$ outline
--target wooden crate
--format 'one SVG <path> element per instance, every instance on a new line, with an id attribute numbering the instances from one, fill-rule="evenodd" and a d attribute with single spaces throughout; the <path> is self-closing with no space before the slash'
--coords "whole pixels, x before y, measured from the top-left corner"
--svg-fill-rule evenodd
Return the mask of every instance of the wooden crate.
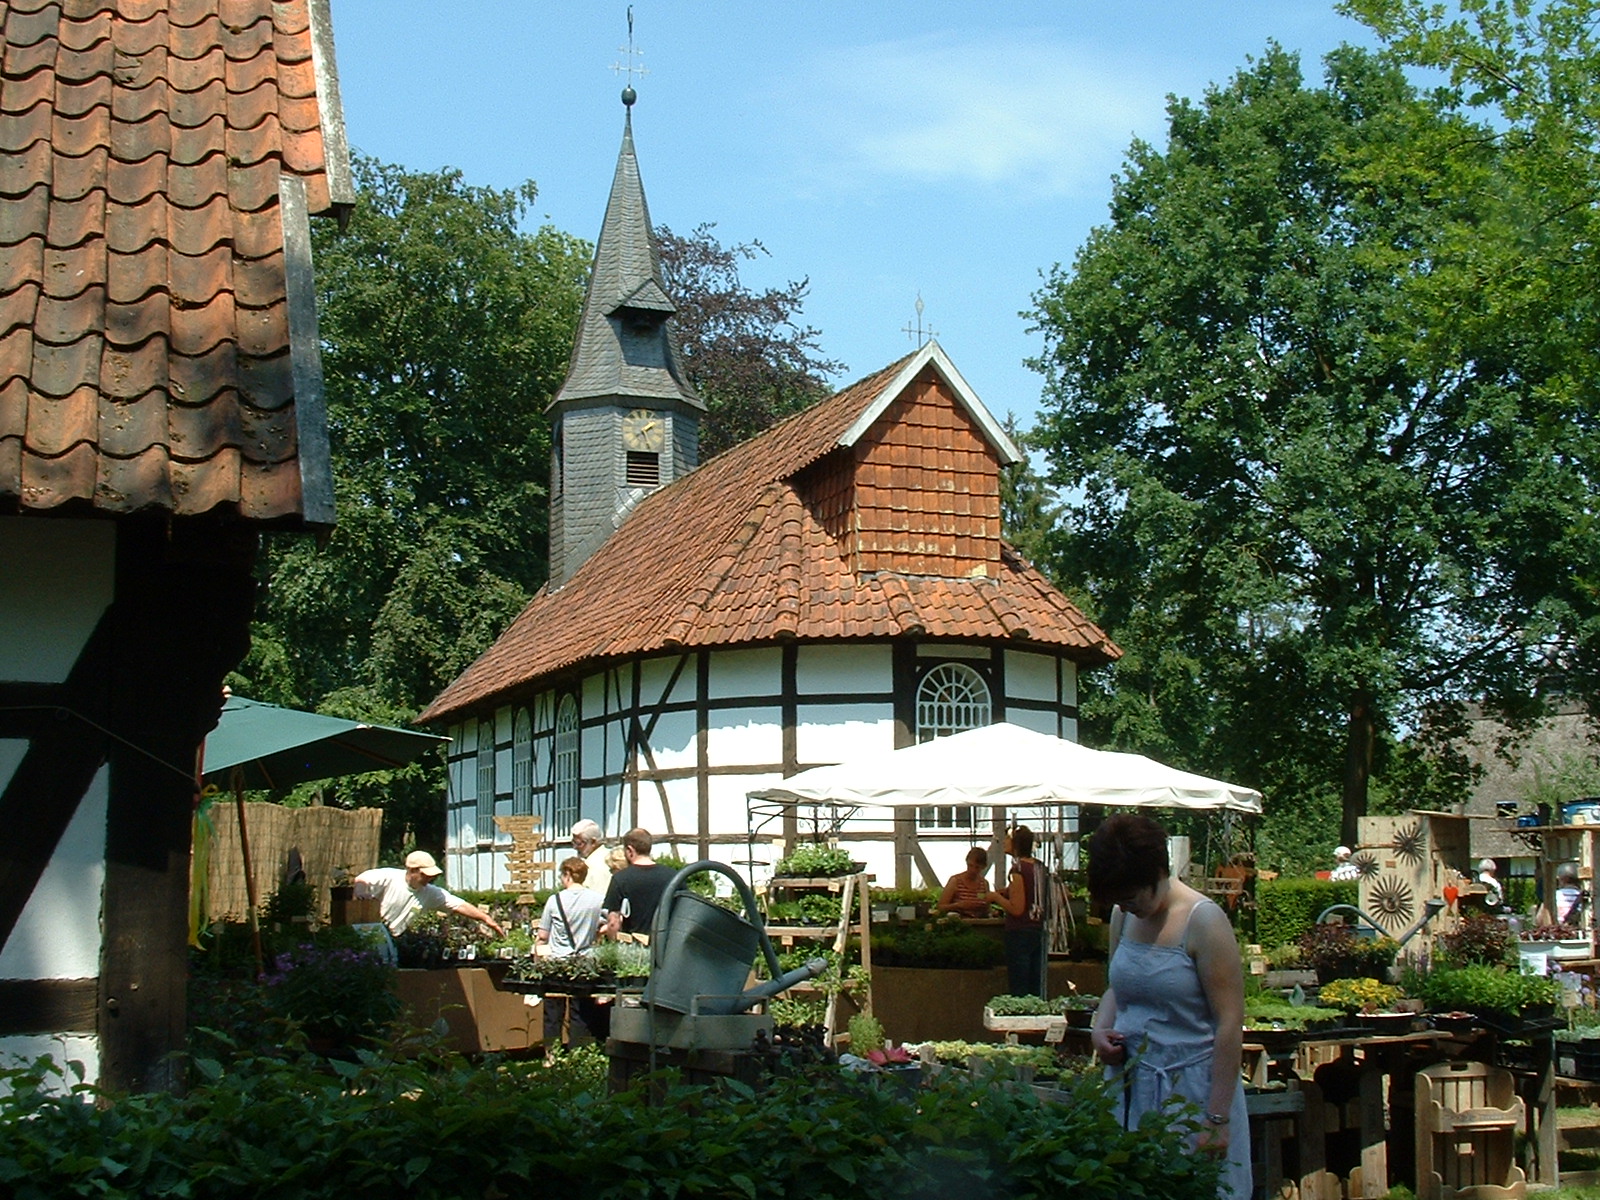
<path id="1" fill-rule="evenodd" d="M 1525 1117 L 1523 1102 L 1516 1094 L 1511 1072 L 1481 1063 L 1458 1061 L 1425 1067 L 1416 1074 L 1417 1200 L 1522 1200 L 1526 1192 L 1526 1177 L 1516 1161 L 1514 1141 Z"/>

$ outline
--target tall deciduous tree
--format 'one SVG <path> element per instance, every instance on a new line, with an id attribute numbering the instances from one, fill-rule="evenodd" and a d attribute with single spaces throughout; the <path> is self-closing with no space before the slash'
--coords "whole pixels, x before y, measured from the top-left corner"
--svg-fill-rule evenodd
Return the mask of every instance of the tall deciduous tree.
<path id="1" fill-rule="evenodd" d="M 372 720 L 404 723 L 494 639 L 546 577 L 549 430 L 544 411 L 567 366 L 590 256 L 587 244 L 547 227 L 529 234 L 520 227 L 535 194 L 531 183 L 511 191 L 469 186 L 456 171 L 418 172 L 357 158 L 359 201 L 346 234 L 318 229 L 314 247 L 339 523 L 324 547 L 299 539 L 269 544 L 253 648 L 235 684 L 256 697 Z M 409 823 L 432 845 L 440 838 L 442 774 L 414 771 L 353 779 L 338 785 L 345 799 L 386 802 L 394 816 L 385 829 L 392 843 Z"/>
<path id="2" fill-rule="evenodd" d="M 1454 5 L 1402 0 L 1349 0 L 1343 10 L 1366 21 L 1407 66 L 1440 69 L 1449 82 L 1433 94 L 1451 112 L 1490 114 L 1508 184 L 1494 189 L 1490 218 L 1470 232 L 1474 274 L 1465 282 L 1474 302 L 1467 307 L 1491 323 L 1497 335 L 1539 349 L 1546 372 L 1543 388 L 1589 436 L 1575 459 L 1586 472 L 1591 500 L 1582 522 L 1591 530 L 1600 519 L 1594 497 L 1600 494 L 1600 308 L 1595 280 L 1600 279 L 1600 0 L 1458 0 Z M 1591 710 L 1600 709 L 1600 620 L 1594 603 L 1600 592 L 1600 564 L 1591 559 L 1572 574 L 1572 617 L 1580 632 L 1563 647 L 1559 662 L 1566 691 L 1587 697 Z"/>
<path id="3" fill-rule="evenodd" d="M 1573 577 L 1597 560 L 1579 422 L 1551 382 L 1546 346 L 1504 336 L 1471 291 L 1473 238 L 1498 190 L 1520 186 L 1503 169 L 1501 146 L 1482 125 L 1437 112 L 1392 65 L 1348 47 L 1329 55 L 1325 86 L 1306 87 L 1296 59 L 1277 48 L 1200 102 L 1173 101 L 1166 150 L 1136 143 L 1114 190 L 1110 222 L 1092 233 L 1069 272 L 1057 267 L 1035 299 L 1048 390 L 1038 439 L 1068 500 L 1059 553 L 1064 572 L 1087 585 L 1097 615 L 1129 653 L 1087 714 L 1109 740 L 1254 783 L 1278 801 L 1281 822 L 1336 810 L 1350 842 L 1395 732 L 1418 722 L 1428 705 L 1477 697 L 1514 702 L 1580 625 Z"/>
<path id="4" fill-rule="evenodd" d="M 782 287 L 753 291 L 739 279 L 739 264 L 768 253 L 758 241 L 724 247 L 712 234 L 712 225 L 702 224 L 685 237 L 664 226 L 655 230 L 668 291 L 679 305 L 673 324 L 690 381 L 708 405 L 700 439 L 702 460 L 748 438 L 822 398 L 828 391 L 826 376 L 842 366 L 822 356 L 818 329 L 799 323 L 808 281 L 790 281 Z"/>

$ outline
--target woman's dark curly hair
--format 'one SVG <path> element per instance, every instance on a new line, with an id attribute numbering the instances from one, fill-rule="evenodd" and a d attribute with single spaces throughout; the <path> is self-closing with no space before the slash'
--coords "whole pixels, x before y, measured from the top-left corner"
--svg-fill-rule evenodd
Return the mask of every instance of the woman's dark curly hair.
<path id="1" fill-rule="evenodd" d="M 1098 904 L 1108 906 L 1113 894 L 1154 886 L 1170 872 L 1166 833 L 1162 827 L 1150 818 L 1139 814 L 1119 813 L 1108 817 L 1091 836 L 1088 846 L 1088 881 L 1091 894 Z"/>

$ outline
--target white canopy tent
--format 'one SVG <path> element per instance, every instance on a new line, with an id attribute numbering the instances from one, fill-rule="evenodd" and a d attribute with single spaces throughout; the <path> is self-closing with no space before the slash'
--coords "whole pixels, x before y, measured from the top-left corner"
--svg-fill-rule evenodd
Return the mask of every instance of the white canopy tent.
<path id="1" fill-rule="evenodd" d="M 773 786 L 748 792 L 749 799 L 777 802 L 908 807 L 935 805 L 983 805 L 1006 807 L 1061 805 L 1142 806 L 1185 809 L 1224 809 L 1253 814 L 1262 812 L 1260 792 L 1173 768 L 1141 755 L 1089 749 L 1073 742 L 1006 723 L 998 723 L 866 758 L 806 770 Z"/>

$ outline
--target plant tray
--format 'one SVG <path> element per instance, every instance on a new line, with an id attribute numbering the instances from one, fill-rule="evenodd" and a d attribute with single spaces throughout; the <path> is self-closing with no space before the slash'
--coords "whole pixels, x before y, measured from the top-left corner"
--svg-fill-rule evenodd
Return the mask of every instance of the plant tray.
<path id="1" fill-rule="evenodd" d="M 522 994 L 537 995 L 549 994 L 578 997 L 620 994 L 633 994 L 642 992 L 645 980 L 641 978 L 578 981 L 574 980 L 504 980 L 499 983 L 500 990 Z"/>
<path id="2" fill-rule="evenodd" d="M 1020 1032 L 1045 1033 L 1054 1028 L 1065 1028 L 1068 1024 L 1067 1018 L 1061 1015 L 1037 1014 L 996 1016 L 989 1007 L 985 1005 L 983 1020 L 984 1028 L 992 1031 L 1016 1033 Z"/>

